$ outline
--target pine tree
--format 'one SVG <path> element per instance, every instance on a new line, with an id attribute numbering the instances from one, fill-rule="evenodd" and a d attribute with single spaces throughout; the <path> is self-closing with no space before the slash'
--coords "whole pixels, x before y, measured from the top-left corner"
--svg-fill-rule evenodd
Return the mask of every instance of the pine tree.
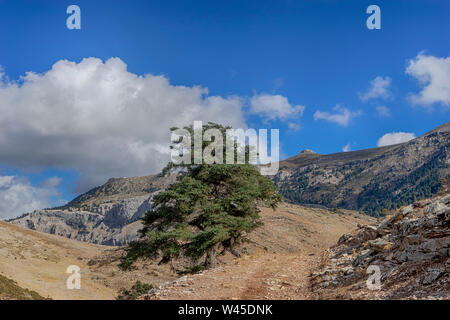
<path id="1" fill-rule="evenodd" d="M 161 263 L 170 262 L 180 257 L 188 258 L 192 261 L 201 261 L 197 267 L 206 268 L 214 267 L 217 255 L 221 249 L 231 249 L 242 240 L 243 236 L 261 224 L 259 214 L 258 204 L 262 203 L 275 209 L 276 205 L 281 201 L 281 197 L 270 179 L 261 175 L 256 167 L 249 163 L 250 159 L 249 146 L 245 148 L 245 164 L 239 164 L 179 164 L 169 163 L 163 171 L 163 175 L 174 170 L 181 172 L 177 182 L 153 198 L 154 208 L 143 216 L 143 227 L 140 240 L 132 242 L 128 247 L 126 256 L 122 259 L 121 267 L 129 269 L 138 258 L 159 258 Z M 212 123 L 203 127 L 203 132 L 211 128 L 220 129 L 226 146 L 226 130 L 231 128 Z M 208 146 L 212 141 L 201 144 L 203 149 Z M 188 132 L 193 133 L 193 127 L 185 127 Z M 181 143 L 181 139 L 174 142 L 174 147 Z M 242 147 L 235 142 L 235 148 Z M 193 141 L 190 146 L 194 150 Z"/>

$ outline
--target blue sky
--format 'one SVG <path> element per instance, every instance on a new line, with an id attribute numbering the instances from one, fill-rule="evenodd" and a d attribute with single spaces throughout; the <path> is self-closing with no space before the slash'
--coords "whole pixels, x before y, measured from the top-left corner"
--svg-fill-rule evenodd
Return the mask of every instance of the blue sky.
<path id="1" fill-rule="evenodd" d="M 360 0 L 260 1 L 42 1 L 2 0 L 0 4 L 0 64 L 3 69 L 4 88 L 15 83 L 19 88 L 35 82 L 21 78 L 28 72 L 44 76 L 60 59 L 80 64 L 82 59 L 92 57 L 101 59 L 100 65 L 117 56 L 125 65 L 129 74 L 163 76 L 173 86 L 209 88 L 206 96 L 241 99 L 239 107 L 215 111 L 233 123 L 242 123 L 253 128 L 279 128 L 283 157 L 292 156 L 307 148 L 322 154 L 352 150 L 375 147 L 382 136 L 394 132 L 404 132 L 399 138 L 418 136 L 449 120 L 450 20 L 450 2 L 434 0 L 416 0 L 364 1 Z M 15 177 L 31 191 L 27 208 L 71 199 L 78 193 L 110 176 L 130 173 L 115 163 L 108 167 L 98 159 L 84 159 L 86 167 L 69 157 L 59 159 L 59 153 L 39 153 L 46 141 L 57 137 L 39 127 L 39 138 L 30 146 L 10 152 L 11 147 L 0 149 L 0 176 Z M 35 124 L 28 111 L 34 100 L 17 97 L 5 89 L 4 95 L 10 100 L 0 100 L 0 110 L 23 110 L 34 124 L 23 121 L 16 125 L 14 116 L 0 116 L 0 123 L 9 125 L 8 130 L 0 134 L 9 139 L 2 147 L 34 140 L 38 133 L 31 133 L 41 123 L 38 115 Z M 286 116 L 280 116 L 277 112 L 252 107 L 252 97 L 284 97 L 290 107 Z M 66 7 L 76 3 L 81 9 L 81 30 L 67 30 L 66 25 Z M 366 26 L 366 7 L 376 3 L 381 9 L 381 30 L 369 30 Z M 82 137 L 71 132 L 63 141 L 76 144 Z M 9 194 L 14 183 L 9 180 L 0 190 Z M 106 168 L 112 168 L 90 180 L 85 177 Z M 65 113 L 62 99 L 56 112 Z M 149 113 L 148 117 L 160 117 L 160 111 Z M 58 183 L 47 183 L 49 178 L 59 178 Z M 241 113 L 237 118 L 232 115 L 237 109 Z M 47 201 L 33 201 L 45 196 Z M 98 113 L 108 114 L 107 108 Z M 136 173 L 143 174 L 144 166 Z M 24 88 L 18 95 L 26 95 Z M 120 63 L 111 67 L 120 69 Z M 170 89 L 166 99 L 170 100 Z"/>

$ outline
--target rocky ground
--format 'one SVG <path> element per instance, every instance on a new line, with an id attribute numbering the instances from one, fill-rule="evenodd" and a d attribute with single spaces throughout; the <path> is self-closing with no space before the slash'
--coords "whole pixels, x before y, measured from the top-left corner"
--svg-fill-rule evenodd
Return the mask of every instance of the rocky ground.
<path id="1" fill-rule="evenodd" d="M 333 299 L 337 298 L 348 299 L 450 299 L 450 192 L 432 199 L 422 200 L 401 209 L 393 214 L 386 217 L 381 223 L 367 226 L 360 226 L 356 231 L 342 236 L 336 245 L 327 250 L 327 254 L 323 258 L 321 268 L 312 274 L 312 286 L 317 298 Z M 372 289 L 367 286 L 369 275 L 375 275 L 375 268 L 379 268 L 380 273 L 380 288 L 376 287 L 375 277 L 370 282 Z"/>

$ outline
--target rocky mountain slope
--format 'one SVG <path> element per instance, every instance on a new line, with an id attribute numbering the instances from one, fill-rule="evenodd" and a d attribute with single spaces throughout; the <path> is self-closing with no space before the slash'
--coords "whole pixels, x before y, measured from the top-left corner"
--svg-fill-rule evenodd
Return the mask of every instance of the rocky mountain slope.
<path id="1" fill-rule="evenodd" d="M 287 160 L 280 162 L 280 169 L 274 179 L 284 197 L 293 203 L 302 204 L 317 204 L 334 208 L 339 207 L 355 210 L 360 210 L 372 214 L 379 214 L 385 209 L 389 210 L 398 208 L 420 199 L 430 197 L 442 189 L 443 181 L 450 180 L 450 158 L 449 154 L 450 140 L 450 123 L 446 123 L 422 136 L 402 144 L 363 150 L 325 155 L 319 155 L 309 149 Z"/>
<path id="2" fill-rule="evenodd" d="M 150 176 L 114 179 L 109 180 L 103 185 L 95 188 L 76 198 L 65 206 L 52 209 L 38 210 L 15 219 L 10 220 L 9 222 L 31 229 L 91 243 L 107 245 L 122 245 L 137 238 L 138 232 L 141 227 L 140 217 L 151 208 L 153 195 L 166 187 L 175 180 L 175 176 L 162 177 L 155 175 Z"/>
<path id="3" fill-rule="evenodd" d="M 441 196 L 416 202 L 403 208 L 386 218 L 380 223 L 373 225 L 363 226 L 351 233 L 342 236 L 336 245 L 329 249 L 320 269 L 313 273 L 312 285 L 319 298 L 377 299 L 450 299 L 450 192 L 446 191 Z M 379 270 L 379 287 L 369 288 L 366 283 L 370 273 L 377 272 L 375 268 Z M 368 281 L 373 285 L 377 282 Z"/>

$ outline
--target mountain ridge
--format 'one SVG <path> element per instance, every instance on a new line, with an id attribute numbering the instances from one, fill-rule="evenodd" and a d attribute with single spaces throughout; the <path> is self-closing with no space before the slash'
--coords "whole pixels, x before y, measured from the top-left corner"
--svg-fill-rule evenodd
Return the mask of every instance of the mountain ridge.
<path id="1" fill-rule="evenodd" d="M 355 210 L 362 210 L 370 214 L 379 215 L 384 209 L 391 210 L 435 194 L 442 188 L 442 184 L 450 178 L 450 161 L 448 149 L 450 144 L 450 123 L 446 123 L 419 137 L 404 143 L 374 148 L 323 155 L 302 153 L 280 162 L 280 171 L 272 178 L 279 187 L 282 194 L 290 202 L 300 204 L 316 204 L 334 208 L 339 207 Z"/>

